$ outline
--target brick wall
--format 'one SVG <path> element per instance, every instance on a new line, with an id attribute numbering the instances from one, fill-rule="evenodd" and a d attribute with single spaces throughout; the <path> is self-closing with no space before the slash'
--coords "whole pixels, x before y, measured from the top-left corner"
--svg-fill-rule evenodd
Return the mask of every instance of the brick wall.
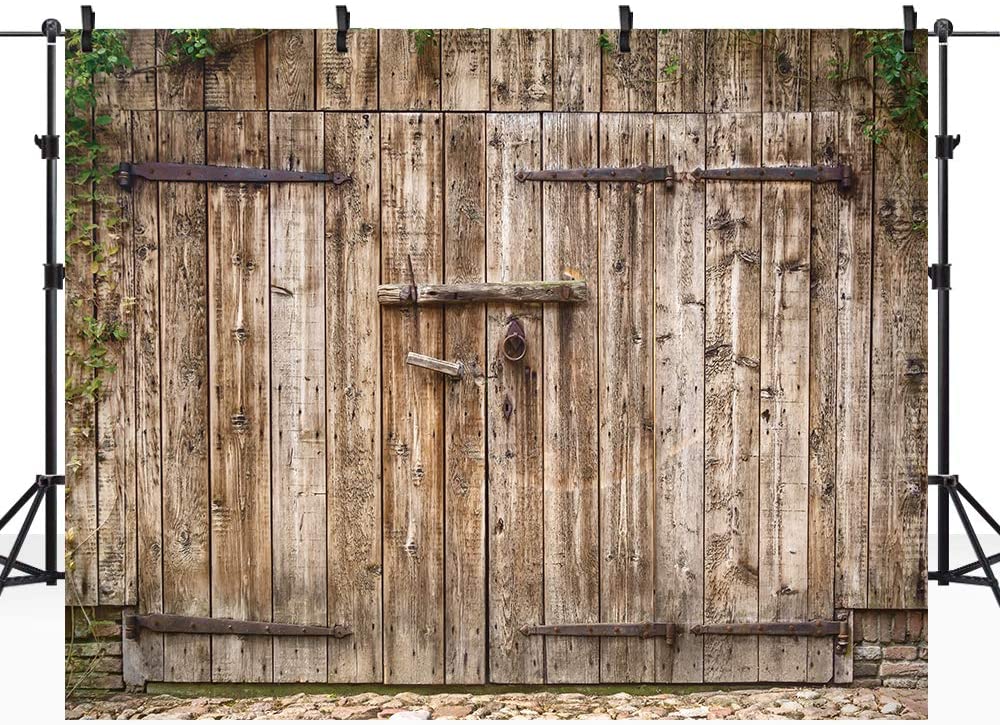
<path id="1" fill-rule="evenodd" d="M 67 693 L 79 694 L 88 690 L 123 690 L 121 609 L 116 607 L 78 608 L 67 607 L 66 612 L 66 645 L 65 660 Z"/>
<path id="2" fill-rule="evenodd" d="M 854 684 L 858 686 L 880 686 L 907 688 L 926 687 L 928 670 L 928 620 L 926 610 L 854 610 Z"/>

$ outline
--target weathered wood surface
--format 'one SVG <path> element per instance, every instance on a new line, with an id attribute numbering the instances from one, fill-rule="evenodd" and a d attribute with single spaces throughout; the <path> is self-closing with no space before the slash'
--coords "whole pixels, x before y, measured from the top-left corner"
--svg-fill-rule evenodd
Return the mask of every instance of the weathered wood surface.
<path id="1" fill-rule="evenodd" d="M 459 382 L 445 384 L 445 578 L 445 681 L 451 683 L 482 683 L 487 679 L 486 557 L 486 304 L 473 304 L 444 310 L 444 356 L 461 363 L 465 377 Z M 453 283 L 469 283 L 485 281 L 486 199 L 486 123 L 483 114 L 449 114 L 445 116 L 444 280 Z"/>
<path id="2" fill-rule="evenodd" d="M 267 65 L 268 75 L 268 91 L 267 108 L 271 110 L 311 110 L 315 108 L 316 81 L 314 75 L 315 63 L 315 30 L 272 30 L 267 37 L 268 59 Z M 320 168 L 303 170 L 323 170 Z"/>
<path id="3" fill-rule="evenodd" d="M 325 116 L 326 168 L 337 168 L 352 161 L 354 183 L 340 187 L 326 186 L 326 245 L 327 519 L 328 621 L 350 623 L 354 632 L 350 638 L 328 640 L 328 675 L 330 682 L 370 682 L 382 680 L 382 521 L 379 309 L 373 294 L 380 277 L 380 128 L 378 116 L 362 113 L 330 113 Z"/>
<path id="4" fill-rule="evenodd" d="M 132 247 L 134 255 L 135 281 L 134 332 L 135 339 L 136 507 L 137 572 L 144 572 L 137 579 L 136 607 L 141 611 L 156 613 L 163 610 L 163 576 L 161 450 L 160 301 L 159 297 L 160 269 L 158 203 L 158 190 L 150 188 L 132 190 Z M 132 112 L 132 156 L 141 161 L 156 159 L 158 150 L 157 113 L 149 111 Z M 152 636 L 139 643 L 137 668 L 149 680 L 163 679 L 164 641 L 162 636 Z"/>
<path id="5" fill-rule="evenodd" d="M 433 356 L 442 356 L 442 310 L 405 307 L 382 312 L 382 421 L 384 678 L 391 683 L 440 683 L 444 680 L 443 423 L 443 382 L 440 376 L 429 376 L 405 364 L 405 353 L 414 349 Z M 443 117 L 435 113 L 382 114 L 381 149 L 382 277 L 400 278 L 410 266 L 422 279 L 441 280 L 443 255 L 442 224 L 443 190 Z"/>
<path id="6" fill-rule="evenodd" d="M 436 34 L 429 39 L 418 42 L 418 34 L 424 31 L 382 30 L 379 34 L 378 56 L 379 60 L 378 86 L 379 90 L 379 108 L 384 111 L 395 110 L 439 110 L 441 105 L 441 53 Z"/>
<path id="7" fill-rule="evenodd" d="M 808 571 L 810 348 L 810 257 L 811 189 L 803 182 L 778 182 L 762 184 L 761 215 L 761 261 L 760 402 L 759 617 L 761 621 L 797 621 L 807 619 Z M 811 118 L 805 113 L 764 113 L 762 133 L 764 165 L 808 165 L 811 155 Z M 803 681 L 806 675 L 806 638 L 764 637 L 760 641 L 760 679 L 767 681 Z"/>
<path id="8" fill-rule="evenodd" d="M 336 50 L 336 30 L 322 29 L 316 31 L 316 110 L 375 110 L 378 106 L 378 32 L 372 29 L 352 29 L 349 35 L 348 51 L 342 54 Z"/>
<path id="9" fill-rule="evenodd" d="M 271 368 L 272 506 L 273 614 L 275 621 L 308 625 L 325 625 L 328 620 L 326 599 L 316 595 L 327 591 L 326 504 L 326 446 L 324 190 L 321 184 L 286 184 L 274 184 L 270 189 L 270 260 Z M 299 171 L 321 171 L 324 166 L 324 122 L 322 114 L 311 112 L 276 112 L 269 115 L 270 168 Z M 327 681 L 327 644 L 321 638 L 289 637 L 274 640 L 274 681 Z"/>
<path id="10" fill-rule="evenodd" d="M 420 305 L 482 303 L 490 302 L 527 303 L 563 303 L 586 302 L 589 298 L 589 289 L 586 281 L 580 280 L 533 281 L 513 282 L 417 284 L 415 300 L 411 284 L 382 284 L 377 291 L 380 304 L 389 305 L 415 304 Z"/>
<path id="11" fill-rule="evenodd" d="M 441 97 L 442 111 L 484 111 L 489 109 L 490 89 L 490 31 L 485 29 L 464 29 L 452 30 L 446 29 L 441 31 L 441 72 L 442 76 Z"/>
<path id="12" fill-rule="evenodd" d="M 577 306 L 547 306 L 542 312 L 545 330 L 544 365 L 547 372 L 543 380 L 544 398 L 544 577 L 545 623 L 600 621 L 599 588 L 600 584 L 598 500 L 598 301 L 595 297 Z M 596 184 L 543 183 L 543 275 L 553 280 L 568 274 L 598 279 L 598 216 Z M 598 158 L 598 114 L 544 114 L 542 155 L 547 169 L 595 165 Z M 592 639 L 548 637 L 544 646 L 547 682 L 583 683 L 600 681 L 600 641 Z"/>
<path id="13" fill-rule="evenodd" d="M 494 682 L 543 682 L 544 675 L 543 639 L 523 636 L 518 629 L 525 624 L 543 621 L 543 389 L 544 371 L 542 306 L 535 304 L 504 303 L 487 305 L 486 347 L 489 382 L 487 390 L 488 512 L 489 584 L 489 672 Z M 487 117 L 486 186 L 486 278 L 490 283 L 542 276 L 542 193 L 538 185 L 524 185 L 515 180 L 509 169 L 541 164 L 541 118 L 539 114 L 519 113 L 515 114 L 491 114 Z M 524 326 L 526 353 L 517 363 L 505 360 L 499 346 L 513 320 Z"/>
<path id="14" fill-rule="evenodd" d="M 654 250 L 653 197 L 651 186 L 618 182 L 600 184 L 599 216 L 601 310 L 598 335 L 600 498 L 601 620 L 612 622 L 646 621 L 652 619 L 654 603 L 654 454 L 653 335 L 652 322 Z M 653 164 L 654 133 L 653 114 L 603 114 L 600 121 L 601 161 L 616 165 Z M 601 679 L 606 682 L 649 681 L 655 679 L 655 646 L 651 640 L 605 638 L 601 643 Z"/>
<path id="15" fill-rule="evenodd" d="M 838 240 L 841 198 L 846 197 L 831 185 L 812 189 L 811 234 L 809 253 L 809 370 L 808 379 L 809 423 L 808 566 L 807 610 L 810 618 L 831 619 L 835 612 L 834 584 L 836 553 L 836 508 L 837 364 L 838 338 L 829 331 L 837 328 L 838 292 Z M 815 164 L 837 164 L 840 154 L 840 115 L 834 111 L 811 114 L 812 160 Z M 806 680 L 813 682 L 830 682 L 833 676 L 832 640 L 807 640 L 807 661 Z"/>
<path id="16" fill-rule="evenodd" d="M 162 447 L 164 609 L 166 613 L 211 616 L 209 399 L 207 185 L 165 182 L 158 185 L 161 254 L 160 271 L 160 339 Z M 159 112 L 159 158 L 166 161 L 202 163 L 206 157 L 205 115 L 197 112 Z M 211 644 L 207 636 L 167 633 L 164 637 L 164 677 L 172 681 L 207 681 L 211 679 Z M 170 334 L 161 333 L 169 327 Z"/>
<path id="17" fill-rule="evenodd" d="M 875 148 L 875 211 L 872 295 L 870 519 L 868 605 L 883 608 L 926 607 L 927 343 L 927 306 L 924 288 L 927 263 L 926 226 L 926 185 L 921 175 L 926 167 L 926 148 L 908 143 L 898 135 Z M 885 124 L 888 111 L 880 111 L 877 119 Z"/>
<path id="18" fill-rule="evenodd" d="M 757 621 L 758 612 L 758 544 L 760 417 L 760 306 L 761 184 L 723 181 L 706 185 L 705 495 L 705 623 Z M 706 162 L 709 166 L 761 164 L 761 117 L 756 114 L 714 114 L 707 117 Z M 705 681 L 755 681 L 758 677 L 758 649 L 756 637 L 705 636 Z"/>
<path id="19" fill-rule="evenodd" d="M 704 617 L 704 575 L 705 393 L 705 185 L 698 184 L 654 189 L 655 244 L 654 313 L 654 355 L 656 516 L 655 619 L 686 625 L 702 624 Z M 656 116 L 655 162 L 673 164 L 678 174 L 689 173 L 705 164 L 706 124 L 702 114 Z M 656 680 L 668 682 L 702 682 L 704 662 L 703 637 L 680 631 L 673 648 L 660 641 L 656 646 Z"/>
<path id="20" fill-rule="evenodd" d="M 208 187 L 208 276 L 210 409 L 212 616 L 267 621 L 272 617 L 270 374 L 270 343 L 268 271 L 269 247 L 269 188 L 263 185 L 210 183 Z M 210 112 L 207 117 L 207 162 L 261 168 L 268 163 L 268 118 L 265 112 Z M 212 681 L 271 681 L 274 649 L 269 636 L 212 636 Z"/>
<path id="21" fill-rule="evenodd" d="M 355 30 L 341 55 L 332 30 L 226 31 L 216 41 L 227 50 L 201 63 L 162 63 L 171 39 L 167 31 L 137 31 L 125 39 L 139 71 L 97 84 L 106 162 L 153 160 L 351 172 L 351 185 L 149 183 L 123 193 L 104 181 L 96 219 L 122 216 L 121 232 L 96 231 L 96 242 L 115 245 L 111 279 L 93 279 L 84 244 L 68 245 L 68 305 L 122 322 L 129 333 L 94 405 L 79 400 L 67 411 L 69 604 L 134 604 L 140 612 L 349 624 L 353 635 L 328 641 L 152 633 L 126 651 L 133 680 L 445 683 L 518 682 L 840 680 L 850 671 L 829 640 L 680 634 L 675 641 L 522 636 L 523 625 L 654 620 L 694 624 L 832 617 L 846 607 L 924 607 L 926 431 L 925 152 L 918 135 L 895 132 L 874 145 L 864 125 L 871 118 L 888 128 L 893 95 L 874 76 L 866 36 L 850 30 L 635 30 L 631 55 L 617 52 L 617 31 L 579 30 Z M 694 167 L 851 163 L 855 186 L 692 180 Z M 515 171 L 637 164 L 673 165 L 675 185 L 518 183 Z M 526 329 L 527 355 L 512 363 L 499 350 L 512 317 Z M 67 374 L 85 383 L 88 343 L 72 329 Z M 456 379 L 405 364 L 408 353 L 463 365 Z M 409 301 L 411 261 L 422 298 Z"/>

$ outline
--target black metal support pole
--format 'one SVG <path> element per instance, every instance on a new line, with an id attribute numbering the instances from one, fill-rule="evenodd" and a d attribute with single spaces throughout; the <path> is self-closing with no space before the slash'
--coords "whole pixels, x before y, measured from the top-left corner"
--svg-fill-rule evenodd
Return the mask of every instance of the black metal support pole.
<path id="1" fill-rule="evenodd" d="M 59 473 L 58 456 L 58 410 L 59 394 L 57 378 L 58 346 L 57 342 L 58 326 L 58 290 L 55 285 L 45 284 L 45 474 L 52 475 Z M 46 158 L 46 269 L 55 269 L 57 264 L 58 188 L 58 157 Z M 52 571 L 57 570 L 58 509 L 57 488 L 50 485 L 45 494 L 45 570 Z M 57 21 L 50 20 L 54 25 L 47 37 L 47 135 L 53 138 L 56 134 L 56 41 L 59 31 Z M 47 585 L 52 586 L 56 583 L 55 579 L 47 581 Z"/>
<path id="2" fill-rule="evenodd" d="M 938 474 L 947 475 L 950 470 L 950 284 L 940 284 L 937 290 L 937 406 Z M 937 153 L 938 184 L 938 263 L 940 269 L 948 269 L 948 168 L 949 154 Z M 938 492 L 938 570 L 945 571 L 950 570 L 950 496 L 946 487 L 940 485 Z M 939 138 L 948 136 L 947 103 L 947 34 L 939 36 L 938 50 L 939 66 Z M 940 586 L 947 586 L 949 582 L 946 578 L 938 581 Z"/>

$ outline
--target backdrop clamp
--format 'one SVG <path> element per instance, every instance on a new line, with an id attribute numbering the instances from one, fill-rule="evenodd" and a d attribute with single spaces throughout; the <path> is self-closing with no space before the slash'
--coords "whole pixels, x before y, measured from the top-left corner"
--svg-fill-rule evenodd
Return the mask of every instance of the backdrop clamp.
<path id="1" fill-rule="evenodd" d="M 350 27 L 350 13 L 347 9 L 346 5 L 337 5 L 336 8 L 338 27 L 336 37 L 336 48 L 339 53 L 345 53 L 348 51 L 347 44 L 347 34 Z"/>

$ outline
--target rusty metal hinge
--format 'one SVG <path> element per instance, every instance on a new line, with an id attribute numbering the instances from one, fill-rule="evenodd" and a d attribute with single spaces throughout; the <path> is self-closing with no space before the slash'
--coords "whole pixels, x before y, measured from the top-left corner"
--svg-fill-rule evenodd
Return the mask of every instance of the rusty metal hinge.
<path id="1" fill-rule="evenodd" d="M 136 177 L 152 181 L 244 183 L 295 182 L 329 182 L 338 185 L 351 181 L 350 175 L 337 171 L 329 173 L 317 172 L 305 172 L 282 170 L 165 162 L 155 162 L 137 163 L 121 162 L 115 176 L 117 182 L 122 189 L 130 189 Z"/>
<path id="2" fill-rule="evenodd" d="M 254 635 L 277 636 L 324 636 L 338 638 L 343 638 L 353 634 L 350 627 L 340 624 L 329 627 L 240 620 L 167 614 L 148 614 L 144 615 L 126 615 L 124 619 L 126 639 L 137 639 L 140 629 L 164 633 Z"/>
<path id="3" fill-rule="evenodd" d="M 605 182 L 631 182 L 643 184 L 660 181 L 672 185 L 674 178 L 673 166 L 654 167 L 643 165 L 631 167 L 608 167 L 565 169 L 545 170 L 518 170 L 515 174 L 515 178 L 519 181 Z"/>
<path id="4" fill-rule="evenodd" d="M 849 189 L 853 182 L 851 165 L 825 166 L 811 166 L 742 167 L 707 169 L 698 168 L 691 174 L 695 179 L 702 180 L 755 181 L 798 181 L 816 183 L 837 182 L 843 191 Z"/>
<path id="5" fill-rule="evenodd" d="M 846 620 L 815 620 L 773 622 L 731 623 L 702 624 L 691 626 L 692 634 L 708 634 L 742 636 L 760 636 L 826 637 L 833 636 L 837 638 L 837 647 L 839 651 L 847 650 L 850 640 L 850 623 Z"/>
<path id="6" fill-rule="evenodd" d="M 539 635 L 589 637 L 635 637 L 645 639 L 663 637 L 669 644 L 675 640 L 677 625 L 668 622 L 649 621 L 636 623 L 575 623 L 551 625 L 528 625 L 521 627 L 520 632 L 524 636 Z"/>

